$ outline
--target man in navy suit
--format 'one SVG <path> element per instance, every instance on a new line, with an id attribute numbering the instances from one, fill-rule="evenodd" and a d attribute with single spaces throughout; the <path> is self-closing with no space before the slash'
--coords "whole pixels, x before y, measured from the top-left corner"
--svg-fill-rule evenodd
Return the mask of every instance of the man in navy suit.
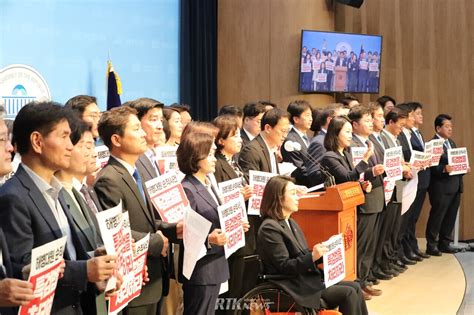
<path id="1" fill-rule="evenodd" d="M 292 177 L 295 177 L 297 184 L 309 186 L 305 170 L 304 169 L 304 164 L 308 157 L 307 149 L 309 145 L 309 142 L 307 133 L 311 126 L 312 122 L 312 112 L 309 103 L 303 100 L 297 100 L 289 104 L 287 110 L 290 115 L 290 123 L 293 125 L 281 148 L 282 157 L 284 162 L 290 162 L 298 168 L 292 173 Z M 287 151 L 285 148 L 285 143 L 289 141 L 294 143 L 298 143 L 301 148 L 300 150 Z"/>
<path id="2" fill-rule="evenodd" d="M 0 314 L 15 314 L 15 310 L 5 307 L 12 306 L 25 305 L 34 298 L 32 285 L 29 282 L 12 278 L 13 274 L 12 266 L 10 262 L 10 257 L 7 244 L 1 228 L 0 229 L 0 310 Z M 13 152 L 13 148 L 8 137 L 8 133 L 6 125 L 3 119 L 3 107 L 0 107 L 0 177 L 8 174 L 12 171 L 11 158 L 11 153 Z"/>
<path id="3" fill-rule="evenodd" d="M 445 114 L 440 114 L 435 119 L 434 123 L 436 134 L 433 139 L 442 139 L 445 141 L 443 147 L 444 151 L 438 166 L 431 167 L 431 182 L 428 190 L 431 207 L 426 229 L 427 248 L 426 253 L 433 256 L 440 256 L 441 252 L 448 253 L 455 253 L 456 251 L 450 244 L 452 231 L 453 231 L 460 202 L 461 194 L 463 191 L 463 175 L 450 175 L 452 168 L 448 163 L 447 153 L 449 149 L 456 148 L 456 144 L 451 140 L 453 127 L 450 116 Z M 471 171 L 469 167 L 468 173 Z"/>
<path id="4" fill-rule="evenodd" d="M 415 199 L 406 214 L 408 214 L 405 235 L 402 241 L 404 248 L 423 258 L 429 258 L 429 255 L 422 252 L 419 249 L 416 237 L 416 224 L 420 215 L 430 181 L 430 170 L 428 169 L 418 171 L 418 180 L 417 193 Z M 417 151 L 424 152 L 424 147 L 425 145 L 423 137 L 420 131 L 420 128 L 423 123 L 422 104 L 415 102 L 409 103 L 413 110 L 414 124 L 410 131 L 412 137 L 410 138 L 412 149 Z"/>
<path id="5" fill-rule="evenodd" d="M 243 148 L 260 133 L 260 125 L 262 117 L 266 110 L 264 104 L 258 103 L 249 103 L 244 106 L 243 113 L 243 123 L 241 131 L 241 137 L 243 142 L 242 147 Z"/>
<path id="6" fill-rule="evenodd" d="M 64 255 L 66 265 L 63 278 L 59 280 L 52 306 L 52 314 L 82 314 L 81 300 L 85 296 L 89 297 L 88 290 L 95 290 L 92 284 L 104 281 L 110 278 L 116 269 L 115 256 L 109 255 L 99 257 L 89 258 L 73 226 L 73 220 L 65 203 L 59 194 L 62 187 L 58 180 L 54 177 L 54 173 L 60 169 L 69 167 L 70 163 L 72 146 L 67 112 L 61 105 L 49 102 L 27 104 L 18 112 L 13 129 L 13 140 L 18 152 L 22 157 L 22 162 L 14 176 L 0 188 L 0 203 L 2 207 L 0 214 L 0 223 L 9 246 L 11 263 L 20 270 L 30 263 L 32 249 L 62 237 L 67 236 L 66 248 Z M 83 305 L 90 305 L 94 301 L 86 300 Z"/>

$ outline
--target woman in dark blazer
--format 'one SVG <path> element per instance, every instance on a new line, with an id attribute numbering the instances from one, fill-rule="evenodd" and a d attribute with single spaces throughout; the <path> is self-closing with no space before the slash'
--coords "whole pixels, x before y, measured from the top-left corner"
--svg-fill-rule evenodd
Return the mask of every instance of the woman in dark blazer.
<path id="1" fill-rule="evenodd" d="M 298 211 L 298 203 L 299 199 L 297 186 L 293 182 L 291 178 L 283 176 L 275 176 L 268 181 L 265 188 L 260 209 L 260 214 L 264 220 L 259 230 L 257 250 L 263 262 L 265 273 L 292 276 L 288 279 L 278 280 L 272 280 L 285 290 L 300 306 L 319 310 L 321 297 L 332 308 L 338 307 L 343 314 L 359 315 L 369 314 L 358 283 L 343 281 L 326 289 L 320 272 L 316 266 L 322 262 L 322 255 L 327 252 L 327 248 L 321 244 L 315 244 L 310 251 L 304 235 L 298 224 L 290 218 L 291 214 Z"/>
<path id="2" fill-rule="evenodd" d="M 207 175 L 214 172 L 216 163 L 214 137 L 208 133 L 194 133 L 182 139 L 177 151 L 177 159 L 180 170 L 187 176 L 181 181 L 191 208 L 211 222 L 211 226 L 206 244 L 207 251 L 204 257 L 198 260 L 190 279 L 185 278 L 182 274 L 183 257 L 186 253 L 184 246 L 180 251 L 179 267 L 180 273 L 180 280 L 183 284 L 184 298 L 184 314 L 194 315 L 199 314 L 214 314 L 216 302 L 221 285 L 229 279 L 229 270 L 223 247 L 227 242 L 226 236 L 221 230 L 217 208 L 219 204 L 219 198 L 217 193 L 210 183 Z"/>
<path id="3" fill-rule="evenodd" d="M 216 169 L 214 175 L 218 183 L 238 178 L 242 179 L 242 187 L 241 192 L 245 201 L 250 198 L 252 191 L 245 178 L 239 166 L 234 160 L 234 156 L 239 153 L 242 146 L 242 141 L 236 116 L 224 115 L 216 118 L 213 123 L 219 130 L 215 139 L 215 143 L 217 148 L 216 153 Z M 245 280 L 244 263 L 244 257 L 253 253 L 247 246 L 232 254 L 228 259 L 230 273 L 229 286 L 229 290 L 226 296 L 233 298 L 239 298 L 243 296 L 243 285 Z M 245 235 L 246 240 L 254 234 L 253 229 Z"/>
<path id="4" fill-rule="evenodd" d="M 332 119 L 328 127 L 328 130 L 324 140 L 324 145 L 327 151 L 324 155 L 321 161 L 321 165 L 327 169 L 334 177 L 337 184 L 352 181 L 359 181 L 360 175 L 364 172 L 364 180 L 362 183 L 362 187 L 365 191 L 369 192 L 371 188 L 370 180 L 373 176 L 381 175 L 377 172 L 372 172 L 372 168 L 369 167 L 368 161 L 374 152 L 371 143 L 369 142 L 367 151 L 360 162 L 354 167 L 352 161 L 352 156 L 349 149 L 352 138 L 352 126 L 348 118 L 342 116 Z"/>

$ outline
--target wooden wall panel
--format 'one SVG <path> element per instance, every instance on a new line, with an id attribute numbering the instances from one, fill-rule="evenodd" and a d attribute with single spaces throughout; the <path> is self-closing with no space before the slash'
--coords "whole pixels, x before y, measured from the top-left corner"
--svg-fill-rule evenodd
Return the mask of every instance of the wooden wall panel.
<path id="1" fill-rule="evenodd" d="M 474 48 L 474 22 L 471 17 L 474 13 L 474 2 L 469 0 L 366 0 L 360 10 L 337 4 L 335 18 L 335 27 L 336 31 L 357 32 L 384 35 L 383 44 L 381 94 L 391 95 L 399 102 L 418 101 L 424 104 L 424 124 L 421 129 L 426 138 L 434 135 L 433 122 L 438 113 L 448 113 L 453 117 L 454 129 L 454 139 L 458 146 L 466 146 L 473 162 L 474 160 L 474 137 L 472 123 L 474 116 L 472 106 L 474 99 L 474 59 L 472 55 Z M 461 232 L 460 239 L 474 239 L 474 213 L 470 208 L 474 201 L 474 175 L 464 176 L 465 190 L 462 199 L 460 224 Z M 417 228 L 418 235 L 423 237 L 430 206 L 427 200 Z M 362 101 L 376 100 L 377 95 L 363 95 Z"/>
<path id="2" fill-rule="evenodd" d="M 327 9 L 326 0 L 219 0 L 218 16 L 218 102 L 219 106 L 230 104 L 241 106 L 247 102 L 265 99 L 276 103 L 284 109 L 290 101 L 296 99 L 305 99 L 315 106 L 323 106 L 334 101 L 333 95 L 311 94 L 300 94 L 298 90 L 300 35 L 302 29 L 334 30 L 334 12 Z"/>

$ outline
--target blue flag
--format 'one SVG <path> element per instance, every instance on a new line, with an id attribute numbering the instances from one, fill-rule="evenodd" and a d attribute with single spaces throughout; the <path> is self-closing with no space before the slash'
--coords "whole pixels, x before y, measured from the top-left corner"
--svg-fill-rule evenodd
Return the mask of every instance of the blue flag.
<path id="1" fill-rule="evenodd" d="M 121 101 L 120 96 L 122 93 L 122 88 L 120 78 L 117 73 L 116 74 L 113 68 L 112 63 L 109 59 L 107 69 L 107 110 L 110 110 L 112 108 L 121 106 Z"/>

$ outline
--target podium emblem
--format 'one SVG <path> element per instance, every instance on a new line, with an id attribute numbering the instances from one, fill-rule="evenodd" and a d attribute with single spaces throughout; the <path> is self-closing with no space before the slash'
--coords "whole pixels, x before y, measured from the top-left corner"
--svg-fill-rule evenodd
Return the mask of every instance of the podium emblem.
<path id="1" fill-rule="evenodd" d="M 352 247 L 353 239 L 353 231 L 350 225 L 346 223 L 346 227 L 344 233 L 344 247 L 346 251 Z"/>

